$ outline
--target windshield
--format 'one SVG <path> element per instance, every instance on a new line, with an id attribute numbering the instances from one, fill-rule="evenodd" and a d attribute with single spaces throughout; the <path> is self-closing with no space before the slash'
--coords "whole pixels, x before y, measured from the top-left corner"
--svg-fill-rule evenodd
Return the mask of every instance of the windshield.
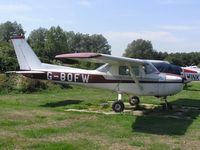
<path id="1" fill-rule="evenodd" d="M 153 63 L 153 64 L 157 69 L 158 70 L 161 72 L 166 73 L 168 73 L 180 75 L 182 74 L 182 68 L 178 66 L 166 63 Z"/>
<path id="2" fill-rule="evenodd" d="M 147 63 L 145 65 L 144 63 L 144 67 L 143 65 L 145 73 L 148 74 L 154 73 L 158 72 L 156 68 L 154 66 Z"/>

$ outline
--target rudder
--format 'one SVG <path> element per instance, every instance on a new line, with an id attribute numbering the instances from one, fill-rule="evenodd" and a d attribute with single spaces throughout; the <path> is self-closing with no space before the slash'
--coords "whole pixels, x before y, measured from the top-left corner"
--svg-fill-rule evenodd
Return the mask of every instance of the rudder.
<path id="1" fill-rule="evenodd" d="M 39 69 L 41 66 L 41 62 L 34 52 L 33 51 L 32 49 L 24 38 L 25 37 L 18 36 L 14 36 L 16 37 L 12 37 L 11 40 L 13 44 L 18 61 L 20 66 L 20 70 L 28 70 Z"/>

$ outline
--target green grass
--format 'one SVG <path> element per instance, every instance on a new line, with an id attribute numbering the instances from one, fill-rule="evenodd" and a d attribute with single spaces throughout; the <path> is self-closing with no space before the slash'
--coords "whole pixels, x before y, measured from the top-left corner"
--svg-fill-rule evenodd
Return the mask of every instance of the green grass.
<path id="1" fill-rule="evenodd" d="M 79 148 L 77 147 L 76 147 L 73 145 L 66 142 L 62 142 L 54 143 L 56 142 L 52 143 L 54 142 L 50 143 L 45 143 L 35 144 L 27 148 L 31 149 L 44 150 L 56 150 L 54 149 L 61 150 L 76 150 Z"/>
<path id="2" fill-rule="evenodd" d="M 162 143 L 152 143 L 154 144 L 150 144 L 148 149 L 151 150 L 169 150 L 170 148 L 171 147 L 166 144 Z"/>
<path id="3" fill-rule="evenodd" d="M 60 128 L 39 128 L 41 129 L 37 129 L 33 130 L 31 129 L 23 131 L 23 133 L 26 137 L 31 138 L 41 138 L 49 136 L 53 134 L 63 133 L 62 132 L 66 129 Z"/>
<path id="4" fill-rule="evenodd" d="M 200 144 L 200 110 L 194 110 L 192 109 L 181 113 L 176 110 L 163 112 L 158 109 L 153 110 L 145 115 L 139 116 L 135 116 L 130 113 L 124 113 L 116 115 L 109 115 L 89 113 L 69 112 L 63 110 L 74 108 L 75 109 L 87 109 L 105 111 L 112 111 L 111 107 L 105 107 L 100 104 L 117 98 L 117 94 L 104 90 L 80 87 L 81 86 L 74 86 L 70 89 L 52 89 L 40 92 L 29 94 L 18 94 L 12 93 L 8 95 L 0 95 L 0 149 L 65 149 L 73 150 L 108 149 L 143 149 L 147 150 L 168 149 L 174 150 L 189 149 L 198 149 Z M 194 106 L 200 109 L 200 83 L 194 82 L 187 89 L 176 95 L 169 97 L 169 101 L 178 107 L 183 105 L 186 106 Z M 156 104 L 160 105 L 161 101 L 154 97 L 140 97 L 142 103 Z M 127 101 L 128 97 L 123 96 Z M 173 116 L 178 117 L 180 118 L 174 118 Z"/>

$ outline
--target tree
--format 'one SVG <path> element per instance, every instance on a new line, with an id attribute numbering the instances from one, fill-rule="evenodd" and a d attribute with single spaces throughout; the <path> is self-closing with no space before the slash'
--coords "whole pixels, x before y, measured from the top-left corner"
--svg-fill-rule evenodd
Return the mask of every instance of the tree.
<path id="1" fill-rule="evenodd" d="M 53 26 L 48 30 L 44 28 L 39 28 L 35 30 L 32 31 L 28 38 L 28 41 L 33 49 L 43 62 L 55 62 L 54 57 L 58 54 L 64 53 L 85 52 L 93 52 L 109 54 L 111 53 L 110 49 L 110 45 L 108 43 L 107 39 L 101 35 L 96 34 L 92 35 L 79 33 L 74 33 L 73 31 L 69 31 L 69 32 L 65 31 L 60 27 L 59 26 L 55 27 Z"/>
<path id="2" fill-rule="evenodd" d="M 16 21 L 12 23 L 13 22 L 8 21 L 7 22 L 0 24 L 0 41 L 4 41 L 7 42 L 9 41 L 11 36 L 16 35 L 24 35 L 25 33 L 25 32 L 22 27 L 20 23 L 19 25 Z"/>
<path id="3" fill-rule="evenodd" d="M 102 35 L 100 35 L 94 34 L 90 36 L 90 38 L 91 44 L 89 50 L 90 48 L 90 51 L 94 52 L 107 54 L 111 54 L 110 48 L 112 47 L 108 44 L 108 43 L 107 39 Z"/>
<path id="4" fill-rule="evenodd" d="M 176 65 L 182 66 L 183 64 L 182 60 L 179 54 L 180 53 L 173 53 L 175 54 L 170 54 L 164 59 L 167 61 L 168 61 L 173 64 Z"/>
<path id="5" fill-rule="evenodd" d="M 53 60 L 55 56 L 55 55 L 63 53 L 67 53 L 68 52 L 67 41 L 66 35 L 64 31 L 58 26 L 56 27 L 52 27 L 47 31 L 46 36 L 44 48 L 45 50 L 45 56 L 47 60 Z"/>
<path id="6" fill-rule="evenodd" d="M 65 31 L 66 41 L 66 42 L 68 49 L 69 52 L 74 52 L 75 46 L 76 42 L 75 44 L 75 33 L 72 31 L 68 31 L 70 32 Z"/>
<path id="7" fill-rule="evenodd" d="M 7 22 L 0 24 L 0 72 L 4 72 L 10 70 L 17 70 L 15 69 L 19 66 L 18 65 L 16 58 L 15 53 L 13 48 L 9 42 L 10 38 L 10 36 L 15 35 L 24 35 L 25 33 L 25 32 L 22 27 L 21 24 L 16 23 L 18 22 L 13 22 L 7 21 Z"/>
<path id="8" fill-rule="evenodd" d="M 138 40 L 134 40 L 132 43 L 128 44 L 128 46 L 125 50 L 125 54 L 124 52 L 123 56 L 134 58 L 147 59 L 155 59 L 153 58 L 157 57 L 157 53 L 153 48 L 151 41 L 140 39 L 136 39 Z"/>
<path id="9" fill-rule="evenodd" d="M 33 49 L 40 58 L 42 61 L 46 61 L 44 60 L 45 56 L 45 45 L 46 35 L 48 30 L 44 28 L 39 28 L 37 29 L 32 31 L 29 36 L 28 38 L 28 42 Z"/>
<path id="10" fill-rule="evenodd" d="M 15 70 L 18 68 L 18 65 L 14 50 L 10 43 L 2 41 L 0 41 L 0 72 L 4 72 L 8 71 Z"/>
<path id="11" fill-rule="evenodd" d="M 200 52 L 192 52 L 188 53 L 172 53 L 168 54 L 168 56 L 164 59 L 166 60 L 173 64 L 181 66 L 185 66 L 198 65 L 200 61 Z"/>
<path id="12" fill-rule="evenodd" d="M 79 33 L 73 34 L 71 33 L 72 38 L 69 39 L 73 39 L 71 43 L 69 43 L 73 45 L 68 45 L 68 47 L 74 47 L 70 50 L 72 50 L 72 52 L 93 52 L 100 53 L 109 54 L 111 53 L 110 49 L 111 47 L 108 43 L 107 39 L 101 35 L 95 34 L 92 35 Z"/>
<path id="13" fill-rule="evenodd" d="M 90 39 L 89 34 L 76 33 L 74 39 L 74 48 L 73 52 L 87 52 L 91 51 L 89 49 L 90 44 L 91 45 L 90 41 L 91 43 Z"/>

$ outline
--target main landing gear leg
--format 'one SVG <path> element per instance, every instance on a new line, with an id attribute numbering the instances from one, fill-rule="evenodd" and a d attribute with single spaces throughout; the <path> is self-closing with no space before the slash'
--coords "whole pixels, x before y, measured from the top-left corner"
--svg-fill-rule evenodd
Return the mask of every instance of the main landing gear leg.
<path id="1" fill-rule="evenodd" d="M 122 100 L 122 94 L 120 93 L 118 93 L 118 100 L 115 101 L 112 105 L 112 107 L 113 111 L 118 112 L 123 112 L 124 110 L 124 104 Z"/>
<path id="2" fill-rule="evenodd" d="M 162 107 L 164 111 L 165 110 L 172 110 L 172 105 L 171 104 L 167 102 L 167 97 L 164 97 L 163 99 L 165 102 Z"/>

